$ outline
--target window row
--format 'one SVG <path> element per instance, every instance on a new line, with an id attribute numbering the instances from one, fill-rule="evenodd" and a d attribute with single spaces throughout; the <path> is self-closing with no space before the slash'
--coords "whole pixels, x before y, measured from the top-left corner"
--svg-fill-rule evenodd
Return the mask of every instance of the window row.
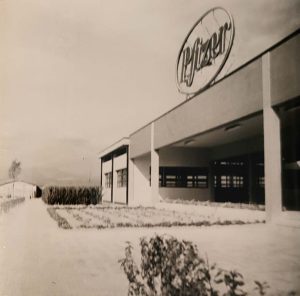
<path id="1" fill-rule="evenodd" d="M 222 175 L 216 176 L 215 174 L 214 179 L 214 187 L 217 188 L 243 188 L 246 186 L 245 182 L 247 181 L 246 180 L 244 176 L 236 175 Z M 264 188 L 265 184 L 265 177 L 263 176 L 258 176 L 256 179 L 256 185 L 261 188 Z"/>
<path id="2" fill-rule="evenodd" d="M 208 188 L 208 168 L 190 167 L 159 167 L 159 187 L 173 187 L 194 188 Z"/>
<path id="3" fill-rule="evenodd" d="M 127 168 L 119 170 L 116 171 L 117 175 L 117 187 L 126 187 L 127 185 Z M 112 186 L 112 172 L 107 172 L 109 173 L 105 173 L 105 188 L 111 188 Z"/>
<path id="4" fill-rule="evenodd" d="M 222 188 L 243 188 L 244 186 L 244 176 L 229 175 L 225 175 L 217 176 L 215 174 L 214 179 L 214 187 L 217 188 L 217 187 Z"/>

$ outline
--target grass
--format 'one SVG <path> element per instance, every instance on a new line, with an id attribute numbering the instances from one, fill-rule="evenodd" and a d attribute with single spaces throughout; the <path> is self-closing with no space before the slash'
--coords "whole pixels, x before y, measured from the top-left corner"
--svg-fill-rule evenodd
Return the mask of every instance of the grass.
<path id="1" fill-rule="evenodd" d="M 164 199 L 162 202 L 178 204 L 194 205 L 198 205 L 216 207 L 231 208 L 240 209 L 257 210 L 261 211 L 265 211 L 265 205 L 259 204 L 234 203 L 228 202 L 220 202 L 202 201 L 192 200 L 174 199 Z"/>
<path id="2" fill-rule="evenodd" d="M 75 228 L 83 228 L 87 229 L 92 228 L 96 229 L 130 227 L 163 227 L 186 226 L 201 226 L 224 225 L 263 223 L 265 220 L 257 220 L 250 222 L 245 219 L 217 219 L 211 216 L 180 212 L 163 209 L 158 209 L 150 207 L 119 207 L 98 205 L 96 206 L 57 206 L 49 207 L 48 210 L 49 214 L 58 222 L 59 227 L 66 229 Z"/>

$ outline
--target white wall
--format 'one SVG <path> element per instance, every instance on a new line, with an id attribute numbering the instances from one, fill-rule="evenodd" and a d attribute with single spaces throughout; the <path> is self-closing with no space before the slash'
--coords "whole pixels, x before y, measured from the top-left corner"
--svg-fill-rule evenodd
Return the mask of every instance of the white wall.
<path id="1" fill-rule="evenodd" d="M 192 200 L 203 201 L 212 200 L 212 197 L 211 197 L 209 188 L 176 188 L 160 187 L 159 189 L 159 193 L 160 197 L 162 200 L 175 199 L 188 200 Z"/>

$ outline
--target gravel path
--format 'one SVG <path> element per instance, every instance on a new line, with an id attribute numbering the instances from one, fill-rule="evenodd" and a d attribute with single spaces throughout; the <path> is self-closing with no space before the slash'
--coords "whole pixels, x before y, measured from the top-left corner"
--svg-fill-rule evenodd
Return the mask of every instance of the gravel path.
<path id="1" fill-rule="evenodd" d="M 67 230 L 59 229 L 56 222 L 52 220 L 46 210 L 46 205 L 40 200 L 28 200 L 23 204 L 19 205 L 0 217 L 0 295 L 18 296 L 23 295 L 29 296 L 109 295 L 127 295 L 127 282 L 121 270 L 117 261 L 123 257 L 125 243 L 128 239 L 133 243 L 137 257 L 139 237 L 144 236 L 149 236 L 155 233 L 168 233 L 197 243 L 200 250 L 208 254 L 211 262 L 217 262 L 220 267 L 236 269 L 242 272 L 248 281 L 256 279 L 267 280 L 272 287 L 274 292 L 279 295 L 288 290 L 297 290 L 300 294 L 300 229 L 268 226 L 263 224 L 226 226 L 141 229 L 143 228 L 93 230 Z"/>

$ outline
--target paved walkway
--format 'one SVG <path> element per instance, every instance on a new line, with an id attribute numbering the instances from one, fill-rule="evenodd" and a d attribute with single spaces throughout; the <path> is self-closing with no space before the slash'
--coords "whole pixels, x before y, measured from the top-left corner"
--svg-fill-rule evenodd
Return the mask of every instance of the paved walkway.
<path id="1" fill-rule="evenodd" d="M 264 224 L 237 226 L 192 227 L 184 228 L 85 230 L 67 230 L 59 229 L 55 221 L 50 218 L 42 201 L 38 200 L 27 200 L 25 203 L 0 216 L 0 295 L 18 296 L 23 295 L 37 296 L 102 295 L 127 295 L 127 282 L 121 270 L 117 261 L 123 257 L 125 241 L 132 241 L 137 253 L 140 236 L 149 236 L 155 233 L 169 233 L 178 237 L 196 242 L 200 250 L 207 253 L 211 262 L 217 262 L 220 267 L 236 269 L 242 272 L 248 281 L 256 279 L 267 280 L 272 287 L 275 295 L 281 295 L 283 291 L 294 290 L 300 291 L 300 230 L 286 227 L 272 227 Z"/>

